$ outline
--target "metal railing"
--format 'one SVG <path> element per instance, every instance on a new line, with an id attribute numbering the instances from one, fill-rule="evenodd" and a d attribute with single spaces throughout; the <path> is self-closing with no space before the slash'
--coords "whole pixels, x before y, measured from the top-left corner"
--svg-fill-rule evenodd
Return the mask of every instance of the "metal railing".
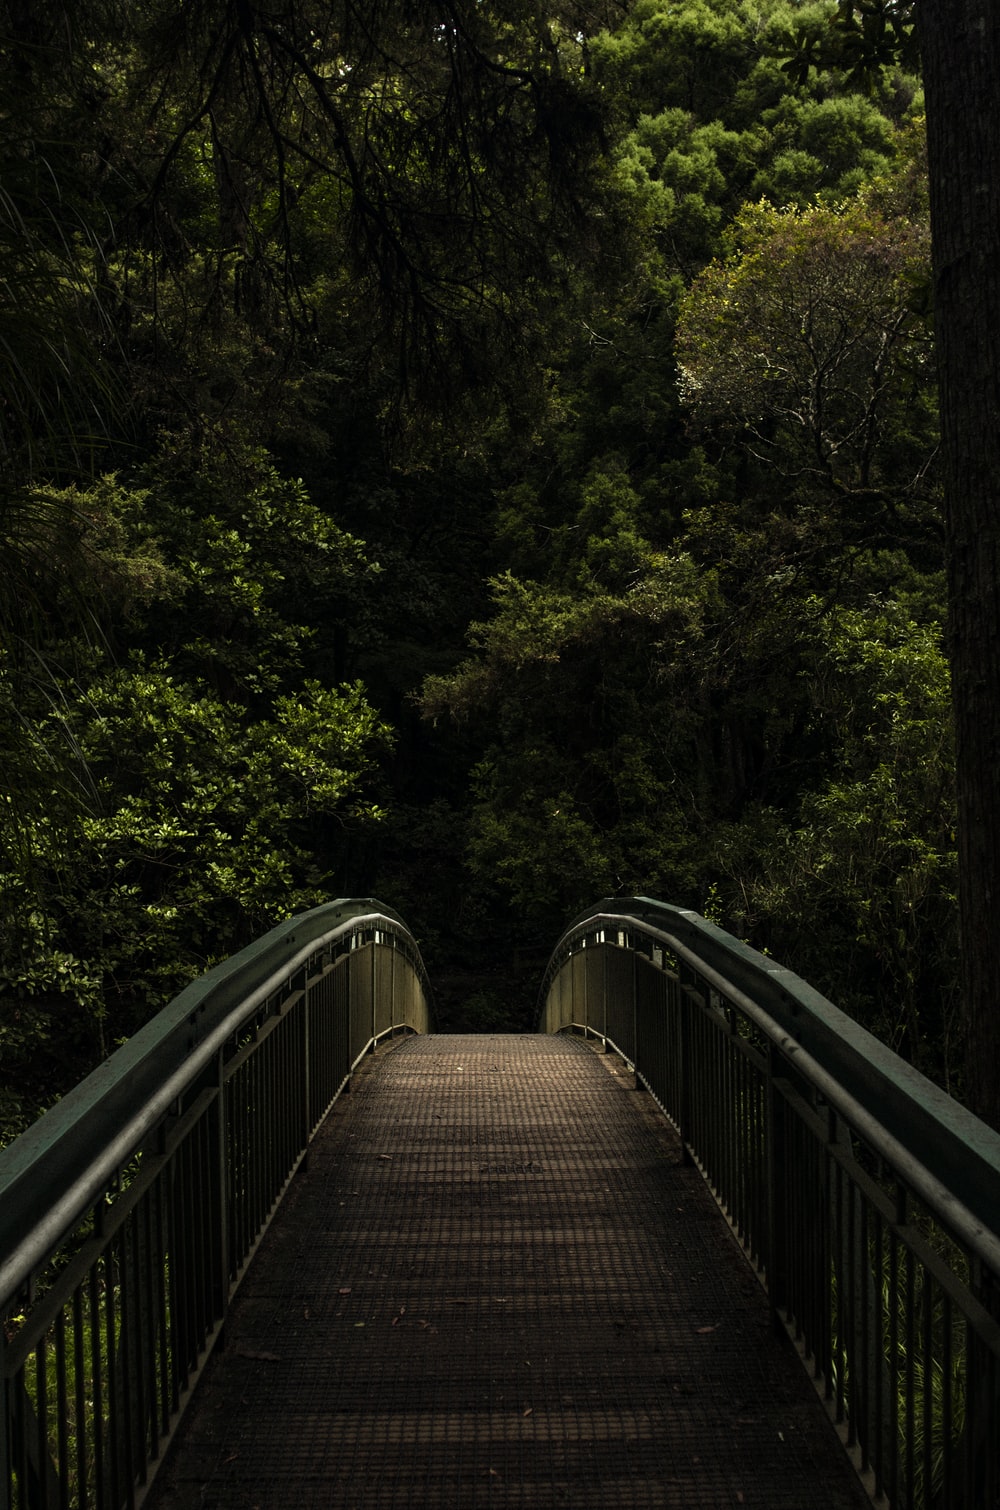
<path id="1" fill-rule="evenodd" d="M 541 1030 L 575 1030 L 598 1038 L 621 1054 L 678 1129 L 687 1155 L 700 1167 L 768 1291 L 776 1321 L 792 1335 L 875 1501 L 910 1510 L 998 1510 L 1000 1488 L 1000 1138 L 800 979 L 697 915 L 646 898 L 606 900 L 570 925 L 552 956 L 541 991 Z"/>
<path id="2" fill-rule="evenodd" d="M 0 1510 L 117 1510 L 137 1504 L 226 1317 L 229 1301 L 290 1179 L 306 1157 L 311 1138 L 365 1053 L 394 1031 L 428 1029 L 429 993 L 417 946 L 398 916 L 372 900 L 333 902 L 291 920 L 193 983 L 119 1051 L 0 1154 L 0 1371 L 4 1412 L 0 1425 Z"/>

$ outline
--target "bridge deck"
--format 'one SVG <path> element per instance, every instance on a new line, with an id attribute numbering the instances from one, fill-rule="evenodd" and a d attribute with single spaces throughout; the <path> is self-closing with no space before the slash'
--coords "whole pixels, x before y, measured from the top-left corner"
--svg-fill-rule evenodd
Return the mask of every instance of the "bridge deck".
<path id="1" fill-rule="evenodd" d="M 248 1274 L 227 1325 L 227 1345 L 207 1366 L 195 1404 L 146 1503 L 149 1510 L 366 1510 L 499 1507 L 756 1507 L 766 1510 L 858 1510 L 868 1502 L 791 1347 L 771 1332 L 766 1300 L 696 1171 L 681 1164 L 677 1140 L 618 1060 L 596 1054 L 578 1039 L 499 1035 L 413 1038 L 375 1057 L 335 1109 Z"/>

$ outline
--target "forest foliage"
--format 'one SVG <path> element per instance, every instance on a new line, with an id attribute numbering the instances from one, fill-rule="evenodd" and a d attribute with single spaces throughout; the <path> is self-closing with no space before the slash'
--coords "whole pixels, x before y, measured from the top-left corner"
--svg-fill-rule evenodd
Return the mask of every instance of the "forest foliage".
<path id="1" fill-rule="evenodd" d="M 0 4 L 0 382 L 4 417 L 0 463 L 0 1135 L 8 1135 L 206 966 L 285 916 L 330 895 L 379 895 L 406 915 L 441 981 L 444 1026 L 527 1024 L 536 969 L 568 916 L 600 895 L 645 893 L 697 908 L 791 965 L 950 1087 L 956 1076 L 954 814 L 920 78 L 896 45 L 860 58 L 836 42 L 834 0 L 634 0 L 631 4 L 405 3 L 74 0 Z"/>

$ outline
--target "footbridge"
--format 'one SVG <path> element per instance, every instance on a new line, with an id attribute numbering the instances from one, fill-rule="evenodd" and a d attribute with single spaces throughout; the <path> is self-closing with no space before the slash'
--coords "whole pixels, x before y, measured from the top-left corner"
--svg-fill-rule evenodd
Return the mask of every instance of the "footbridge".
<path id="1" fill-rule="evenodd" d="M 538 1034 L 434 1035 L 429 985 L 415 940 L 397 914 L 370 899 L 335 902 L 286 923 L 196 982 L 0 1156 L 0 1510 L 237 1510 L 603 1506 L 855 1510 L 872 1503 L 917 1510 L 997 1510 L 1000 1505 L 1000 1138 L 877 1042 L 803 981 L 693 913 L 642 897 L 601 901 L 559 939 L 541 986 Z"/>

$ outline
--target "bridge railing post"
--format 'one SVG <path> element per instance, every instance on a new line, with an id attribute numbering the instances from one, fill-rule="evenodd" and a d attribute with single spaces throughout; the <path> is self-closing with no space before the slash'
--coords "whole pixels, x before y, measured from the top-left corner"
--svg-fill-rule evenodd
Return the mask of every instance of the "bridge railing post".
<path id="1" fill-rule="evenodd" d="M 776 1330 L 784 1331 L 783 1311 L 786 1303 L 787 1265 L 788 1173 L 786 1151 L 785 1107 L 778 1083 L 780 1066 L 780 1054 L 773 1042 L 767 1045 L 767 1061 L 765 1107 L 766 1233 L 766 1250 L 763 1256 L 773 1323 Z"/>
<path id="2" fill-rule="evenodd" d="M 213 1262 L 216 1286 L 215 1312 L 221 1330 L 228 1308 L 230 1285 L 229 1254 L 229 1187 L 226 1080 L 224 1056 L 221 1048 L 215 1059 L 215 1112 L 210 1124 L 211 1170 L 211 1200 L 213 1208 Z"/>
<path id="3" fill-rule="evenodd" d="M 301 1040 L 302 1049 L 300 1065 L 302 1120 L 301 1140 L 303 1149 L 303 1168 L 308 1167 L 308 1153 L 313 1123 L 313 1103 L 312 1028 L 311 1021 L 314 984 L 322 979 L 327 957 L 322 955 L 303 968 L 301 1009 L 302 1015 Z"/>
<path id="4" fill-rule="evenodd" d="M 378 936 L 377 931 L 373 931 L 370 946 L 370 982 L 371 1014 L 369 1026 L 370 1040 L 370 1049 L 374 1050 L 377 1034 L 378 1008 Z"/>
<path id="5" fill-rule="evenodd" d="M 693 1016 L 696 1009 L 682 975 L 678 981 L 678 1000 L 679 1014 L 678 1019 L 680 1074 L 680 1094 L 679 1099 L 681 1136 L 687 1162 L 693 1162 L 693 1132 L 692 1121 L 694 1090 L 694 1051 Z"/>
<path id="6" fill-rule="evenodd" d="M 706 1006 L 706 988 L 695 970 L 681 962 L 678 971 L 678 1047 L 679 1065 L 678 1124 L 686 1162 L 693 1162 L 697 1151 L 694 1144 L 698 1141 L 696 1126 L 696 1101 L 700 1102 L 703 1119 L 707 1116 L 713 1126 L 716 1119 L 714 1090 L 703 1077 L 699 1082 L 697 1046 L 699 1019 Z"/>

